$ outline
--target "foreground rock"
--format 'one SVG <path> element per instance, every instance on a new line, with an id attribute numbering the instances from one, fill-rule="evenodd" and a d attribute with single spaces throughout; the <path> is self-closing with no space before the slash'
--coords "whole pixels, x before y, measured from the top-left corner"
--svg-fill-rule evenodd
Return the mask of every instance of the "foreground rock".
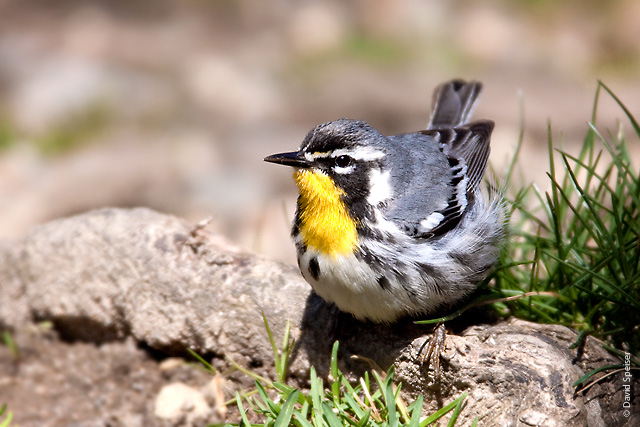
<path id="1" fill-rule="evenodd" d="M 622 374 L 613 375 L 590 389 L 585 397 L 574 394 L 573 382 L 592 368 L 617 362 L 590 337 L 579 350 L 568 350 L 578 335 L 566 327 L 533 324 L 517 320 L 493 322 L 476 313 L 450 325 L 454 329 L 448 340 L 449 361 L 443 361 L 443 375 L 436 383 L 417 353 L 431 330 L 408 322 L 392 325 L 373 325 L 355 321 L 313 295 L 295 268 L 275 263 L 234 247 L 220 237 L 171 217 L 144 209 L 123 210 L 105 209 L 35 227 L 21 243 L 0 245 L 0 324 L 21 332 L 31 323 L 48 320 L 63 339 L 114 345 L 127 338 L 164 353 L 181 354 L 188 348 L 213 356 L 214 365 L 224 370 L 227 365 L 224 355 L 259 374 L 272 376 L 272 351 L 263 325 L 262 312 L 268 319 L 276 337 L 281 337 L 288 320 L 296 340 L 291 368 L 291 383 L 304 388 L 310 365 L 327 375 L 332 341 L 341 340 L 340 362 L 344 370 L 356 376 L 375 365 L 385 370 L 393 364 L 396 368 L 396 377 L 410 394 L 425 393 L 425 409 L 434 410 L 466 391 L 469 395 L 461 422 L 469 421 L 477 416 L 483 424 L 516 425 L 633 425 L 639 419 L 622 415 Z M 128 419 L 144 419 L 147 425 L 152 413 L 169 419 L 168 408 L 141 405 Z M 13 387 L 27 386 L 19 381 L 30 374 L 0 363 L 0 376 L 10 376 Z M 170 391 L 191 390 L 181 385 L 149 390 L 148 402 L 161 402 Z M 17 419 L 43 407 L 31 408 L 27 405 L 14 409 Z M 250 379 L 236 375 L 232 379 L 246 387 L 251 385 Z M 195 410 L 183 420 L 202 419 Z M 61 413 L 60 402 L 51 402 Z M 200 402 L 193 408 L 205 408 Z"/>
<path id="2" fill-rule="evenodd" d="M 244 365 L 266 364 L 272 355 L 260 313 L 265 313 L 276 333 L 281 333 L 287 319 L 299 324 L 308 288 L 295 269 L 243 252 L 218 236 L 188 225 L 176 218 L 145 209 L 123 210 L 106 209 L 56 221 L 34 228 L 22 243 L 4 250 L 4 263 L 0 264 L 0 275 L 5 283 L 0 291 L 0 322 L 14 327 L 29 321 L 50 320 L 63 338 L 99 342 L 121 339 L 128 336 L 155 349 L 168 352 L 183 352 L 188 347 L 202 353 L 228 354 Z"/>

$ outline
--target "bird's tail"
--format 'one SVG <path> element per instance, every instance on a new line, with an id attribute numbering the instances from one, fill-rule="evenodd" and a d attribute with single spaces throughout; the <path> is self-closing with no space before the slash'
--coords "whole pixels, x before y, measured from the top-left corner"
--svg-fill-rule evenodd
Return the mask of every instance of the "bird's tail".
<path id="1" fill-rule="evenodd" d="M 432 113 L 429 124 L 427 129 L 434 129 L 453 128 L 462 126 L 468 122 L 475 104 L 482 89 L 482 83 L 475 81 L 467 82 L 459 79 L 455 79 L 440 85 L 435 89 L 433 97 Z"/>

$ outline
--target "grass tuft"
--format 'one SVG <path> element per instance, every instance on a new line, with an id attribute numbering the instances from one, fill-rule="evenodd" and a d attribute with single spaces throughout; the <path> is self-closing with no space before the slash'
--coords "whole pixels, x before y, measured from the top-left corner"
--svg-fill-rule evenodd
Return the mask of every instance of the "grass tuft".
<path id="1" fill-rule="evenodd" d="M 393 368 L 384 376 L 374 372 L 375 383 L 371 384 L 367 375 L 354 388 L 337 367 L 337 358 L 338 342 L 333 346 L 330 384 L 326 385 L 317 375 L 313 367 L 310 373 L 310 387 L 308 391 L 301 391 L 279 382 L 274 382 L 275 397 L 271 397 L 267 390 L 260 381 L 256 381 L 257 394 L 252 396 L 236 394 L 236 402 L 241 414 L 241 424 L 225 424 L 225 426 L 244 425 L 284 426 L 289 425 L 304 427 L 383 426 L 429 426 L 451 412 L 449 425 L 453 426 L 464 405 L 467 394 L 465 393 L 429 417 L 421 418 L 423 398 L 419 396 L 412 404 L 407 407 L 400 396 L 400 387 L 393 386 Z M 260 424 L 248 424 L 249 416 L 243 401 L 261 418 Z"/>
<path id="2" fill-rule="evenodd" d="M 640 127 L 631 113 L 605 84 L 598 82 L 592 117 L 580 154 L 574 155 L 554 147 L 550 130 L 548 141 L 550 190 L 543 194 L 534 184 L 518 191 L 509 199 L 511 239 L 501 258 L 501 266 L 494 275 L 495 291 L 505 297 L 518 293 L 530 296 L 498 302 L 493 305 L 500 313 L 542 323 L 562 324 L 582 332 L 580 339 L 589 334 L 601 339 L 615 350 L 633 353 L 637 364 L 640 348 L 640 178 L 628 151 L 628 139 L 621 130 L 606 137 L 597 128 L 596 121 L 599 97 L 602 89 L 614 99 L 631 125 L 636 140 L 640 138 Z M 553 157 L 557 153 L 559 162 Z"/>
<path id="3" fill-rule="evenodd" d="M 407 406 L 400 395 L 400 387 L 396 387 L 393 382 L 393 367 L 384 375 L 373 371 L 373 382 L 367 373 L 356 386 L 350 383 L 338 367 L 337 357 L 339 344 L 336 340 L 332 352 L 329 383 L 325 384 L 324 380 L 318 376 L 314 368 L 310 370 L 309 389 L 304 391 L 291 387 L 284 382 L 285 377 L 272 382 L 253 374 L 256 389 L 248 392 L 235 392 L 235 398 L 229 404 L 235 403 L 240 414 L 238 423 L 213 424 L 209 427 L 228 426 L 261 426 L 338 427 L 349 426 L 362 427 L 395 426 L 423 427 L 431 425 L 451 413 L 447 426 L 454 426 L 459 415 L 463 409 L 467 393 L 462 395 L 431 415 L 422 417 L 423 398 L 421 394 L 412 404 Z M 276 357 L 275 365 L 287 366 L 279 358 L 288 357 L 290 345 L 288 327 L 282 349 L 276 348 L 276 343 L 265 318 L 265 325 Z M 261 422 L 250 422 L 257 419 Z"/>

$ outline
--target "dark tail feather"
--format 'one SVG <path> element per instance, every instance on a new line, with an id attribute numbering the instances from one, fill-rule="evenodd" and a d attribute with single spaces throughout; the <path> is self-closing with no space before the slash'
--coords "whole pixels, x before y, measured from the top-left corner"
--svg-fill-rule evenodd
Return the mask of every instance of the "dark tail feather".
<path id="1" fill-rule="evenodd" d="M 437 129 L 457 127 L 461 126 L 467 123 L 471 115 L 473 108 L 482 88 L 482 83 L 475 81 L 467 82 L 463 80 L 457 79 L 442 84 L 435 89 L 433 99 L 432 113 L 428 129 Z"/>

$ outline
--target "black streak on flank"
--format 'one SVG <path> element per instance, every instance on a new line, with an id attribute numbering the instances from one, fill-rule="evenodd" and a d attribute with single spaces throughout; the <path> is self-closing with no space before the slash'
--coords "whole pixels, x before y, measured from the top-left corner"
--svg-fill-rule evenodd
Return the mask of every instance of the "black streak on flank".
<path id="1" fill-rule="evenodd" d="M 316 282 L 319 278 L 320 274 L 320 269 L 318 261 L 316 257 L 314 257 L 310 259 L 309 264 L 309 272 L 313 278 Z"/>
<path id="2" fill-rule="evenodd" d="M 386 290 L 390 288 L 390 284 L 388 279 L 384 275 L 379 277 L 378 277 L 377 281 L 379 285 L 382 289 Z"/>

